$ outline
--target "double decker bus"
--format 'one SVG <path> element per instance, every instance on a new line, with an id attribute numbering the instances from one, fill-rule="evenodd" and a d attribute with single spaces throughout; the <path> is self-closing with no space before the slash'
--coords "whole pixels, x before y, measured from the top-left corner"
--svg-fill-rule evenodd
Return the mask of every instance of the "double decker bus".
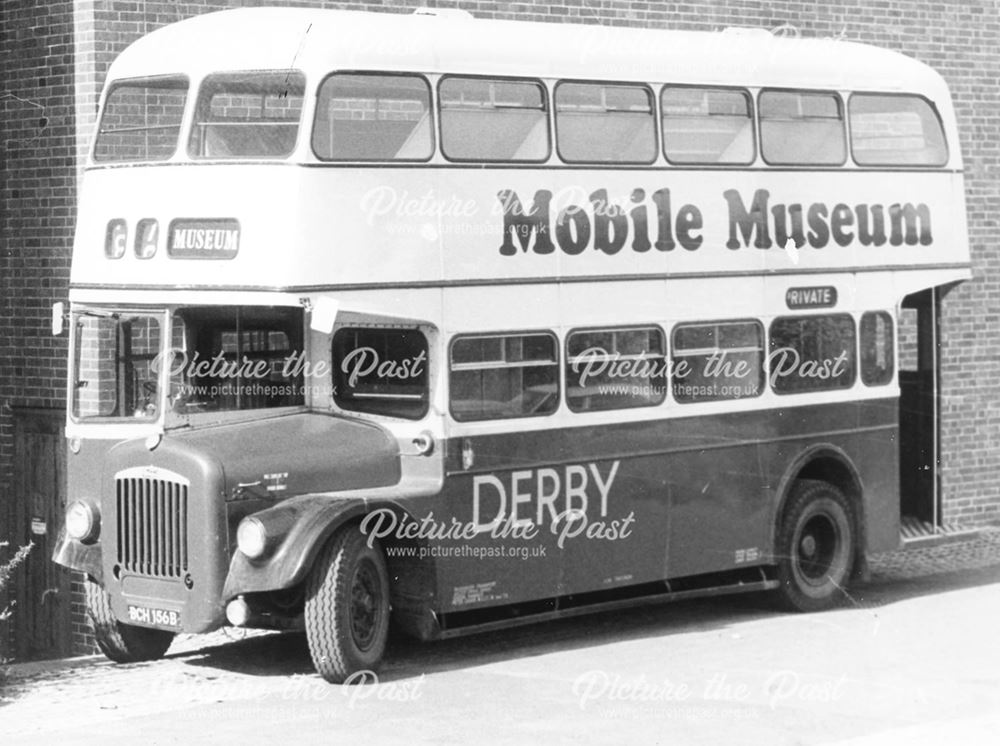
<path id="1" fill-rule="evenodd" d="M 210 14 L 158 29 L 125 50 L 110 68 L 81 193 L 69 295 L 68 506 L 54 560 L 86 575 L 88 609 L 101 649 L 116 662 L 157 658 L 178 632 L 206 632 L 224 625 L 304 629 L 317 672 L 333 683 L 379 665 L 390 629 L 430 640 L 604 609 L 725 592 L 767 591 L 790 610 L 821 610 L 837 603 L 870 554 L 899 545 L 902 403 L 917 380 L 902 368 L 927 335 L 900 320 L 970 276 L 961 158 L 947 85 L 931 69 L 902 55 L 846 41 L 780 38 L 759 29 L 701 33 L 476 20 L 461 13 L 378 14 L 297 9 L 243 9 Z"/>

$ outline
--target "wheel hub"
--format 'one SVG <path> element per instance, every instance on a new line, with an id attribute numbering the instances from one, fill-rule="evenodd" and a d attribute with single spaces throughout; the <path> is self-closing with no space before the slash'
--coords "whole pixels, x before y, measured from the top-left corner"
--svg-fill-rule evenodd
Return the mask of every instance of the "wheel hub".
<path id="1" fill-rule="evenodd" d="M 827 575 L 834 564 L 840 542 L 840 536 L 835 522 L 824 514 L 815 514 L 808 519 L 802 527 L 797 545 L 797 554 L 795 561 L 798 571 L 803 579 L 810 584 L 821 584 L 826 582 Z"/>
<path id="2" fill-rule="evenodd" d="M 366 649 L 373 643 L 378 625 L 378 614 L 376 600 L 376 587 L 377 581 L 374 568 L 368 563 L 364 563 L 358 569 L 355 575 L 351 590 L 351 601 L 350 618 L 352 635 L 359 648 Z"/>
<path id="3" fill-rule="evenodd" d="M 816 539 L 813 535 L 810 534 L 803 537 L 800 546 L 800 551 L 806 558 L 810 559 L 814 558 L 817 550 Z"/>

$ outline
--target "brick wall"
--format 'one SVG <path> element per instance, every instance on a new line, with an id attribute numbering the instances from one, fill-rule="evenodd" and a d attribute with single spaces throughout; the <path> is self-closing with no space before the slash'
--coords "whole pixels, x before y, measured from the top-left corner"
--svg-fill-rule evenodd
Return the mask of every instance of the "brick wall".
<path id="1" fill-rule="evenodd" d="M 981 522 L 1000 519 L 1000 495 L 993 478 L 1000 470 L 1000 378 L 993 374 L 1000 352 L 1000 257 L 991 208 L 1000 196 L 1000 51 L 1000 22 L 993 2 L 906 0 L 832 0 L 826 4 L 793 0 L 693 0 L 655 3 L 632 0 L 565 0 L 549 3 L 469 1 L 463 2 L 270 2 L 266 4 L 398 11 L 424 4 L 464 8 L 478 17 L 616 24 L 662 28 L 709 30 L 736 24 L 772 28 L 790 23 L 806 36 L 837 36 L 898 50 L 930 64 L 946 78 L 955 97 L 965 168 L 975 279 L 949 294 L 944 307 L 942 333 L 942 476 L 945 520 Z M 9 494 L 12 452 L 10 406 L 62 407 L 65 339 L 48 336 L 48 308 L 53 300 L 65 299 L 78 162 L 92 131 L 97 98 L 108 64 L 127 44 L 157 27 L 195 14 L 258 2 L 177 2 L 82 0 L 74 2 L 7 0 L 0 6 L 0 88 L 42 105 L 49 125 L 39 132 L 37 108 L 10 100 L 1 101 L 3 146 L 0 150 L 0 500 Z M 79 647 L 89 645 L 79 618 Z"/>
<path id="2" fill-rule="evenodd" d="M 65 338 L 53 338 L 49 332 L 50 304 L 66 297 L 75 204 L 75 140 L 72 9 L 68 2 L 7 0 L 0 4 L 0 252 L 0 521 L 5 520 L 12 495 L 13 407 L 64 408 Z M 0 641 L 0 658 L 6 648 L 6 639 Z M 9 634 L 13 627 L 2 624 L 0 629 Z M 0 538 L 7 535 L 6 527 L 0 526 Z"/>

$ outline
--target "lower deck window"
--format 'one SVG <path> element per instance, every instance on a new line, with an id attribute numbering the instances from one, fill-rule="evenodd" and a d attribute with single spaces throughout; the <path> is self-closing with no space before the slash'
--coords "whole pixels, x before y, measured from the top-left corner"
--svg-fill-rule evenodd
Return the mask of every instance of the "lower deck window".
<path id="1" fill-rule="evenodd" d="M 334 403 L 343 410 L 410 419 L 420 419 L 427 413 L 429 404 L 428 346 L 426 337 L 417 329 L 343 327 L 334 334 L 332 351 L 334 384 Z"/>
<path id="2" fill-rule="evenodd" d="M 891 382 L 894 374 L 894 351 L 893 324 L 891 315 L 884 311 L 863 313 L 860 323 L 860 362 L 862 382 L 868 386 L 886 385 Z"/>
<path id="3" fill-rule="evenodd" d="M 783 394 L 849 388 L 853 385 L 856 374 L 856 345 L 854 319 L 847 314 L 775 318 L 770 327 L 769 379 L 771 387 L 776 393 Z"/>
<path id="4" fill-rule="evenodd" d="M 467 337 L 458 338 L 452 343 L 450 359 L 451 413 L 457 421 L 466 421 L 547 415 L 555 411 L 559 403 L 558 356 L 555 336 L 548 333 Z"/>
<path id="5" fill-rule="evenodd" d="M 666 393 L 664 335 L 660 329 L 653 327 L 580 331 L 569 334 L 567 341 L 566 382 L 566 399 L 571 410 L 579 412 L 630 408 L 657 405 L 665 399 Z"/>
<path id="6" fill-rule="evenodd" d="M 729 321 L 678 325 L 673 331 L 672 390 L 676 402 L 687 403 L 756 397 L 762 393 L 763 381 L 763 329 L 758 321 Z"/>

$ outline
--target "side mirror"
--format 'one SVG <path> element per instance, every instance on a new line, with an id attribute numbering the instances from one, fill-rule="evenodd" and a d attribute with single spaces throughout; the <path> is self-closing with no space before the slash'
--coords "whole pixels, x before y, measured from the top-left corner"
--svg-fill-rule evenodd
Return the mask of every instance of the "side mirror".
<path id="1" fill-rule="evenodd" d="M 51 323 L 51 332 L 53 336 L 59 336 L 64 332 L 65 310 L 65 303 L 60 301 L 53 304 L 52 308 Z"/>

